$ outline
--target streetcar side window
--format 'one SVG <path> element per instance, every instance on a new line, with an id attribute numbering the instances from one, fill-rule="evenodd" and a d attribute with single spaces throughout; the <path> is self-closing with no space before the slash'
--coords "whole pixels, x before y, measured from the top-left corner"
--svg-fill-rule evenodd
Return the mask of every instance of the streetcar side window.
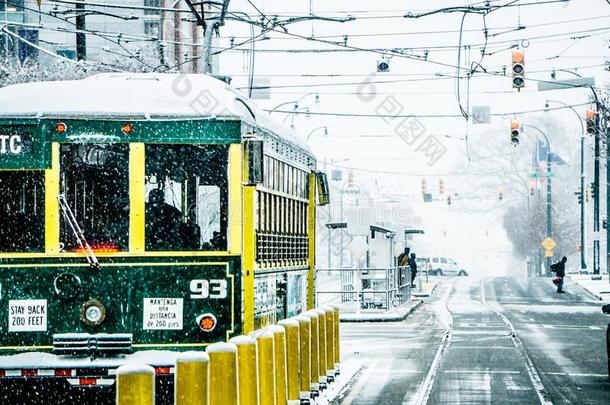
<path id="1" fill-rule="evenodd" d="M 129 144 L 62 144 L 60 150 L 60 192 L 64 195 L 67 205 L 72 212 L 87 241 L 95 251 L 102 252 L 128 251 L 129 238 Z M 81 247 L 69 222 L 64 214 L 61 217 L 60 238 L 64 251 L 79 251 Z"/>
<path id="2" fill-rule="evenodd" d="M 44 250 L 44 171 L 0 171 L 0 216 L 2 220 L 2 226 L 0 226 L 0 252 L 40 252 Z"/>
<path id="3" fill-rule="evenodd" d="M 207 250 L 222 251 L 227 249 L 228 207 L 228 150 L 226 146 L 214 145 L 173 145 L 151 144 L 146 146 L 146 226 L 145 233 L 146 249 L 150 251 L 184 251 Z"/>

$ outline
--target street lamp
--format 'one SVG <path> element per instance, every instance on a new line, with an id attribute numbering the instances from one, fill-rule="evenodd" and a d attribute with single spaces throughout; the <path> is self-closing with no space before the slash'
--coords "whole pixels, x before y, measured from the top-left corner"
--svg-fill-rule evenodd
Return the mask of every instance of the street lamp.
<path id="1" fill-rule="evenodd" d="M 280 104 L 269 110 L 269 114 L 271 114 L 283 106 L 292 104 L 293 106 L 292 111 L 279 111 L 286 114 L 286 115 L 281 123 L 285 123 L 290 116 L 291 120 L 291 128 L 294 129 L 294 117 L 295 113 L 300 112 L 306 112 L 306 118 L 310 118 L 310 111 L 309 107 L 301 107 L 301 104 L 304 99 L 309 96 L 315 96 L 315 104 L 320 104 L 320 98 L 319 93 L 307 93 L 297 100 L 285 102 Z"/>
<path id="2" fill-rule="evenodd" d="M 580 251 L 581 255 L 581 270 L 587 270 L 586 260 L 585 239 L 585 207 L 584 203 L 585 187 L 585 125 L 579 113 L 571 106 L 561 101 L 551 100 L 546 100 L 545 109 L 548 108 L 550 102 L 563 105 L 570 109 L 577 117 L 581 125 L 580 146 L 580 193 L 581 197 L 580 216 L 580 243 L 581 247 Z"/>
<path id="3" fill-rule="evenodd" d="M 291 112 L 287 114 L 286 115 L 282 121 L 282 125 L 283 123 L 284 125 L 289 117 L 291 118 L 291 129 L 295 129 L 294 121 L 295 115 L 295 113 L 300 112 L 305 112 L 305 115 L 306 119 L 310 119 L 311 116 L 309 107 L 297 107 L 298 104 L 295 104 L 295 107 L 292 112 Z"/>
<path id="4" fill-rule="evenodd" d="M 580 78 L 582 78 L 583 77 L 579 74 L 573 71 L 564 69 L 553 69 L 551 73 L 551 77 L 553 80 L 556 79 L 556 71 L 559 71 L 569 73 L 574 75 Z"/>
<path id="5" fill-rule="evenodd" d="M 307 135 L 306 140 L 307 145 L 309 142 L 310 137 L 317 131 L 321 129 L 324 129 L 324 136 L 328 136 L 328 130 L 327 126 L 321 126 L 314 129 Z"/>
<path id="6" fill-rule="evenodd" d="M 295 110 L 298 109 L 298 101 L 295 100 L 293 101 L 284 102 L 276 106 L 269 111 L 269 114 L 271 114 L 281 107 L 287 105 L 294 104 L 294 108 Z"/>
<path id="7" fill-rule="evenodd" d="M 281 103 L 270 110 L 269 109 L 269 114 L 271 114 L 277 110 L 281 107 L 288 105 L 294 105 L 293 110 L 293 112 L 299 110 L 301 102 L 307 97 L 312 95 L 315 96 L 315 104 L 319 104 L 320 102 L 320 98 L 319 93 L 308 93 L 303 96 L 297 100 L 290 101 Z M 291 112 L 284 111 L 282 112 L 290 114 L 289 113 Z"/>
<path id="8" fill-rule="evenodd" d="M 552 224 L 551 201 L 552 196 L 551 179 L 551 152 L 550 143 L 545 133 L 537 127 L 532 125 L 524 125 L 522 126 L 534 129 L 541 134 L 544 138 L 546 142 L 547 149 L 546 166 L 547 188 L 546 211 L 546 229 L 547 237 L 552 238 Z M 551 262 L 551 257 L 549 256 L 546 261 L 547 261 L 547 272 L 551 271 L 550 270 Z"/>

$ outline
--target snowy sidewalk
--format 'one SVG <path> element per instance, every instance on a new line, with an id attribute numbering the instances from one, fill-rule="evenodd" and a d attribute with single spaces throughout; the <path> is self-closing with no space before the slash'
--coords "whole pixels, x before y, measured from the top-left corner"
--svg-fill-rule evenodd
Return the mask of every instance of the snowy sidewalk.
<path id="1" fill-rule="evenodd" d="M 588 292 L 593 296 L 602 301 L 610 302 L 610 284 L 608 279 L 608 275 L 604 275 L 598 280 L 593 280 L 591 275 L 568 275 L 567 277 L 572 281 L 580 286 Z"/>
<path id="2" fill-rule="evenodd" d="M 421 287 L 421 291 L 420 288 L 415 288 L 412 292 L 412 296 L 415 297 L 430 297 L 437 285 L 437 283 L 435 282 L 422 282 Z"/>

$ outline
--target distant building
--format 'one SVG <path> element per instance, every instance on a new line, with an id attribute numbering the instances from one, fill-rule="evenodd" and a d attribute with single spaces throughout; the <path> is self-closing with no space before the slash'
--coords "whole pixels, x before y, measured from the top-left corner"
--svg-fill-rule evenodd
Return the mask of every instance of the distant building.
<path id="1" fill-rule="evenodd" d="M 203 34 L 202 28 L 190 21 L 192 17 L 184 1 L 174 0 L 122 0 L 116 4 L 136 7 L 136 9 L 90 6 L 85 3 L 86 56 L 89 61 L 132 66 L 147 70 L 167 68 L 184 72 L 196 72 L 198 68 Z M 76 40 L 76 14 L 83 12 L 70 4 L 51 4 L 43 1 L 40 13 L 36 0 L 0 0 L 0 28 L 6 24 L 8 28 L 14 35 L 0 35 L 0 57 L 8 57 L 23 64 L 27 58 L 36 59 L 42 62 L 50 56 L 18 39 L 21 38 L 49 52 L 71 59 L 77 59 Z M 173 12 L 168 9 L 181 9 L 185 12 Z M 142 5 L 152 9 L 141 9 Z"/>

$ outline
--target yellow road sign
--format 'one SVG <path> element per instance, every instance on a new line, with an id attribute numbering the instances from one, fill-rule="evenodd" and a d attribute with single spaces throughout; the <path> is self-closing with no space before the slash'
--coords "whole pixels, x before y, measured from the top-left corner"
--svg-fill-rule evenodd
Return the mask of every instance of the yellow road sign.
<path id="1" fill-rule="evenodd" d="M 554 256 L 553 251 L 554 250 L 545 250 L 545 257 L 552 257 Z"/>
<path id="2" fill-rule="evenodd" d="M 541 246 L 547 251 L 552 251 L 557 245 L 557 244 L 551 237 L 547 237 L 541 242 Z"/>

